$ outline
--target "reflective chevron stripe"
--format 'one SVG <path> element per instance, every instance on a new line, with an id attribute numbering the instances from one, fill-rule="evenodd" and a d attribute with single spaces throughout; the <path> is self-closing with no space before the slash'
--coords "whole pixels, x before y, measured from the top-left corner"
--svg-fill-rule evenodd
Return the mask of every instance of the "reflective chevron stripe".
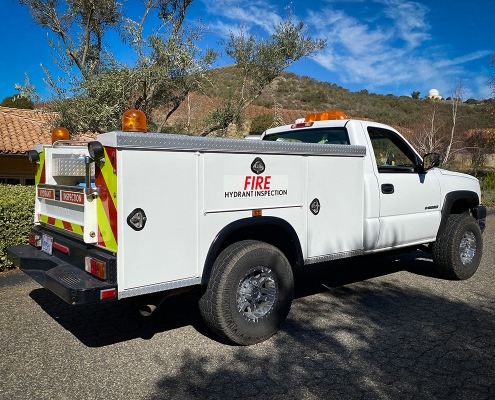
<path id="1" fill-rule="evenodd" d="M 98 240 L 98 245 L 115 252 L 117 251 L 117 178 L 116 174 L 117 162 L 117 153 L 115 148 L 105 147 L 105 163 L 96 163 L 95 174 L 95 183 L 97 188 L 99 188 L 100 193 L 97 199 Z"/>
<path id="2" fill-rule="evenodd" d="M 37 166 L 37 170 L 35 176 L 35 184 L 43 184 L 46 182 L 45 171 L 45 149 L 43 149 L 43 151 L 39 154 L 40 160 L 39 158 L 39 163 Z"/>
<path id="3" fill-rule="evenodd" d="M 84 227 L 80 225 L 51 217 L 46 216 L 41 214 L 39 218 L 40 222 L 48 224 L 56 227 L 62 229 L 73 232 L 80 235 L 83 235 L 84 229 Z"/>

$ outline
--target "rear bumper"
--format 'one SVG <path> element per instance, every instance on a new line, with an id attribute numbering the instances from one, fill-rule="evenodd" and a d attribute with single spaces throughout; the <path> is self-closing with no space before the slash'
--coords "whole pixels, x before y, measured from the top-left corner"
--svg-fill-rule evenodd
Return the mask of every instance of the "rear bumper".
<path id="1" fill-rule="evenodd" d="M 115 290 L 115 298 L 117 294 L 117 285 L 102 281 L 94 277 L 85 271 L 55 256 L 49 255 L 30 245 L 20 245 L 7 248 L 7 257 L 25 273 L 45 288 L 51 291 L 68 303 L 73 305 L 97 302 L 101 301 L 109 291 Z"/>

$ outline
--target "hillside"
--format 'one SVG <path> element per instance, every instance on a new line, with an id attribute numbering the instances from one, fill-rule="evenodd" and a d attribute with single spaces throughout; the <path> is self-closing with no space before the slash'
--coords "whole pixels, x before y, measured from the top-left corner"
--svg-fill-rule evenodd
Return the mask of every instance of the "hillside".
<path id="1" fill-rule="evenodd" d="M 374 120 L 408 130 L 414 129 L 425 121 L 434 106 L 441 125 L 450 125 L 452 102 L 447 100 L 433 101 L 425 99 L 416 99 L 406 96 L 382 95 L 370 93 L 366 90 L 352 92 L 338 85 L 291 73 L 284 73 L 260 96 L 246 112 L 243 128 L 229 134 L 240 136 L 247 133 L 251 119 L 258 115 L 275 113 L 275 104 L 282 108 L 279 112 L 285 124 L 292 123 L 294 119 L 305 115 L 309 112 L 340 109 L 352 117 Z M 183 132 L 188 125 L 190 134 L 201 129 L 202 120 L 208 111 L 219 105 L 234 91 L 241 86 L 240 77 L 235 66 L 227 66 L 211 71 L 210 82 L 216 83 L 203 82 L 203 93 L 190 96 L 189 102 L 185 102 L 170 121 L 174 125 L 167 128 Z M 493 116 L 486 112 L 488 101 L 477 104 L 469 104 L 463 103 L 459 104 L 458 119 L 465 129 L 486 128 L 495 126 Z"/>

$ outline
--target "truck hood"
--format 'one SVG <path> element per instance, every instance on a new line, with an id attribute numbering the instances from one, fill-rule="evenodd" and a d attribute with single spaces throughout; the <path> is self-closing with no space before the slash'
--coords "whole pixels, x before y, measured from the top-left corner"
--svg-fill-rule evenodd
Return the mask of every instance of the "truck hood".
<path id="1" fill-rule="evenodd" d="M 464 178 L 473 181 L 478 182 L 478 179 L 470 175 L 462 173 L 446 170 L 438 168 L 438 171 L 443 175 L 452 176 L 460 178 Z"/>
<path id="2" fill-rule="evenodd" d="M 480 187 L 478 179 L 469 175 L 461 173 L 440 169 L 435 169 L 435 174 L 439 180 L 443 197 L 448 193 L 455 191 L 469 191 L 477 193 L 479 200 L 481 197 Z"/>

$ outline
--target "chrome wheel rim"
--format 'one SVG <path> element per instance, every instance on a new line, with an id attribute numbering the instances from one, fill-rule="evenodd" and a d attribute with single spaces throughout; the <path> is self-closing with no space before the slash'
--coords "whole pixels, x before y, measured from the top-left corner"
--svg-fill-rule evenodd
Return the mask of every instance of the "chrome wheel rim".
<path id="1" fill-rule="evenodd" d="M 276 277 L 272 270 L 266 267 L 259 266 L 250 269 L 240 281 L 238 286 L 236 299 L 237 301 L 237 308 L 240 314 L 246 319 L 251 322 L 256 322 L 268 316 L 273 309 L 277 298 L 278 290 L 278 286 Z"/>
<path id="2" fill-rule="evenodd" d="M 476 250 L 476 238 L 475 234 L 471 231 L 466 231 L 463 236 L 460 243 L 459 251 L 461 262 L 465 265 L 470 264 L 473 260 L 475 256 Z"/>

